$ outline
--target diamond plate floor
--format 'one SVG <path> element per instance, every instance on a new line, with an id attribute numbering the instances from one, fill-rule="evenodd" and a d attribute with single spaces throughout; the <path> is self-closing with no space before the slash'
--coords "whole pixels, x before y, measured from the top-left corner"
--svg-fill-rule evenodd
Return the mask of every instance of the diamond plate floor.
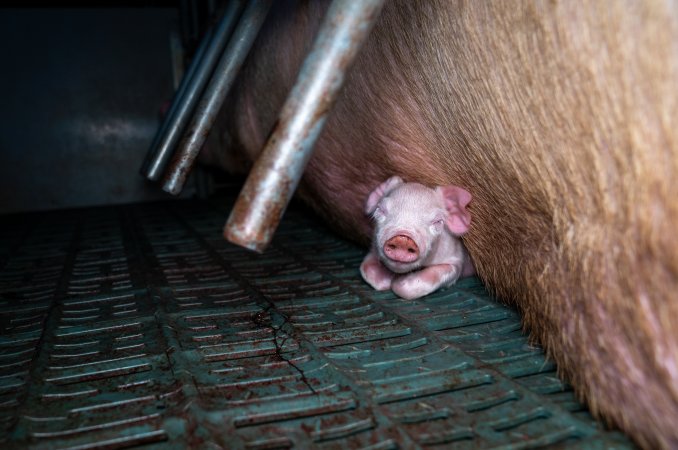
<path id="1" fill-rule="evenodd" d="M 169 202 L 5 217 L 0 222 L 0 440 L 2 448 L 231 448 L 254 449 L 291 448 L 370 448 L 374 449 L 479 448 L 523 449 L 555 445 L 561 448 L 632 448 L 630 442 L 620 433 L 601 430 L 556 375 L 554 365 L 521 334 L 518 314 L 494 302 L 475 278 L 462 280 L 457 286 L 415 301 L 402 300 L 389 293 L 377 293 L 362 282 L 357 269 L 365 251 L 337 237 L 300 211 L 289 210 L 270 249 L 261 256 L 223 242 L 220 232 L 227 210 L 198 202 Z"/>

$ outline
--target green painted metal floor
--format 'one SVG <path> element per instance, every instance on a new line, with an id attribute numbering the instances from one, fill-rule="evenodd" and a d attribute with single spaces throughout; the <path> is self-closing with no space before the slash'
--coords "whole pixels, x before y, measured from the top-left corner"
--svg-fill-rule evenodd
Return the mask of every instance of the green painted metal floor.
<path id="1" fill-rule="evenodd" d="M 560 448 L 632 448 L 625 436 L 599 428 L 556 375 L 555 367 L 521 332 L 518 314 L 491 299 L 476 278 L 462 280 L 457 286 L 411 302 L 368 288 L 357 271 L 365 251 L 335 236 L 305 212 L 289 210 L 270 249 L 261 256 L 226 243 L 220 236 L 227 209 L 207 203 L 182 201 L 2 217 L 0 221 L 0 445 L 4 448 L 234 448 L 257 449 L 288 448 L 491 448 L 520 449 L 556 445 Z"/>

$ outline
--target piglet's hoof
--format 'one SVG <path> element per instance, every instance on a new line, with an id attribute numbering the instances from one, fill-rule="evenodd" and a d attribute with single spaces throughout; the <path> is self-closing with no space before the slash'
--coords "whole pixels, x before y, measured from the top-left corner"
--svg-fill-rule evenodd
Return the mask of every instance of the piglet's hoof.
<path id="1" fill-rule="evenodd" d="M 360 271 L 363 278 L 372 288 L 379 291 L 383 291 L 391 289 L 392 281 L 394 277 L 394 274 L 382 265 L 377 256 L 374 252 L 369 252 L 361 264 Z"/>
<path id="2" fill-rule="evenodd" d="M 402 298 L 409 300 L 417 299 L 433 292 L 438 289 L 439 286 L 424 282 L 421 278 L 411 275 L 407 276 L 402 276 L 395 279 L 391 286 L 392 291 L 397 295 Z"/>

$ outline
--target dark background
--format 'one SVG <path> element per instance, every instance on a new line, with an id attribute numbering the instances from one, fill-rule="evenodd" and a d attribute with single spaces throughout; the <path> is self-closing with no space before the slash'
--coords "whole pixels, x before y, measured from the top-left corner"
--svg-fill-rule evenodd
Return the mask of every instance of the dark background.
<path id="1" fill-rule="evenodd" d="M 194 50 L 209 20 L 207 9 L 215 9 L 214 2 L 182 1 L 98 2 L 96 8 L 80 8 L 77 2 L 29 2 L 13 2 L 22 8 L 0 7 L 0 52 L 3 58 L 0 73 L 0 214 L 107 204 L 115 204 L 169 198 L 158 185 L 148 182 L 138 174 L 140 165 L 160 123 L 160 109 L 170 100 L 180 79 L 185 62 Z M 194 183 L 188 182 L 183 197 L 195 195 Z"/>

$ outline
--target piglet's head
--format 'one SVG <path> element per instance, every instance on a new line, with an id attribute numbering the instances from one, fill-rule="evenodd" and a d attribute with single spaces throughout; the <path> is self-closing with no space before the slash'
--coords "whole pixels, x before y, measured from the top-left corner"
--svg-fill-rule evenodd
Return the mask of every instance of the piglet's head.
<path id="1" fill-rule="evenodd" d="M 440 186 L 432 189 L 417 183 L 405 183 L 400 177 L 394 176 L 379 185 L 368 197 L 365 207 L 365 212 L 373 217 L 375 223 L 374 244 L 383 264 L 395 273 L 403 273 L 418 269 L 426 264 L 429 255 L 444 232 L 456 236 L 461 236 L 468 230 L 471 218 L 466 207 L 471 200 L 471 195 L 465 190 L 456 186 Z"/>

